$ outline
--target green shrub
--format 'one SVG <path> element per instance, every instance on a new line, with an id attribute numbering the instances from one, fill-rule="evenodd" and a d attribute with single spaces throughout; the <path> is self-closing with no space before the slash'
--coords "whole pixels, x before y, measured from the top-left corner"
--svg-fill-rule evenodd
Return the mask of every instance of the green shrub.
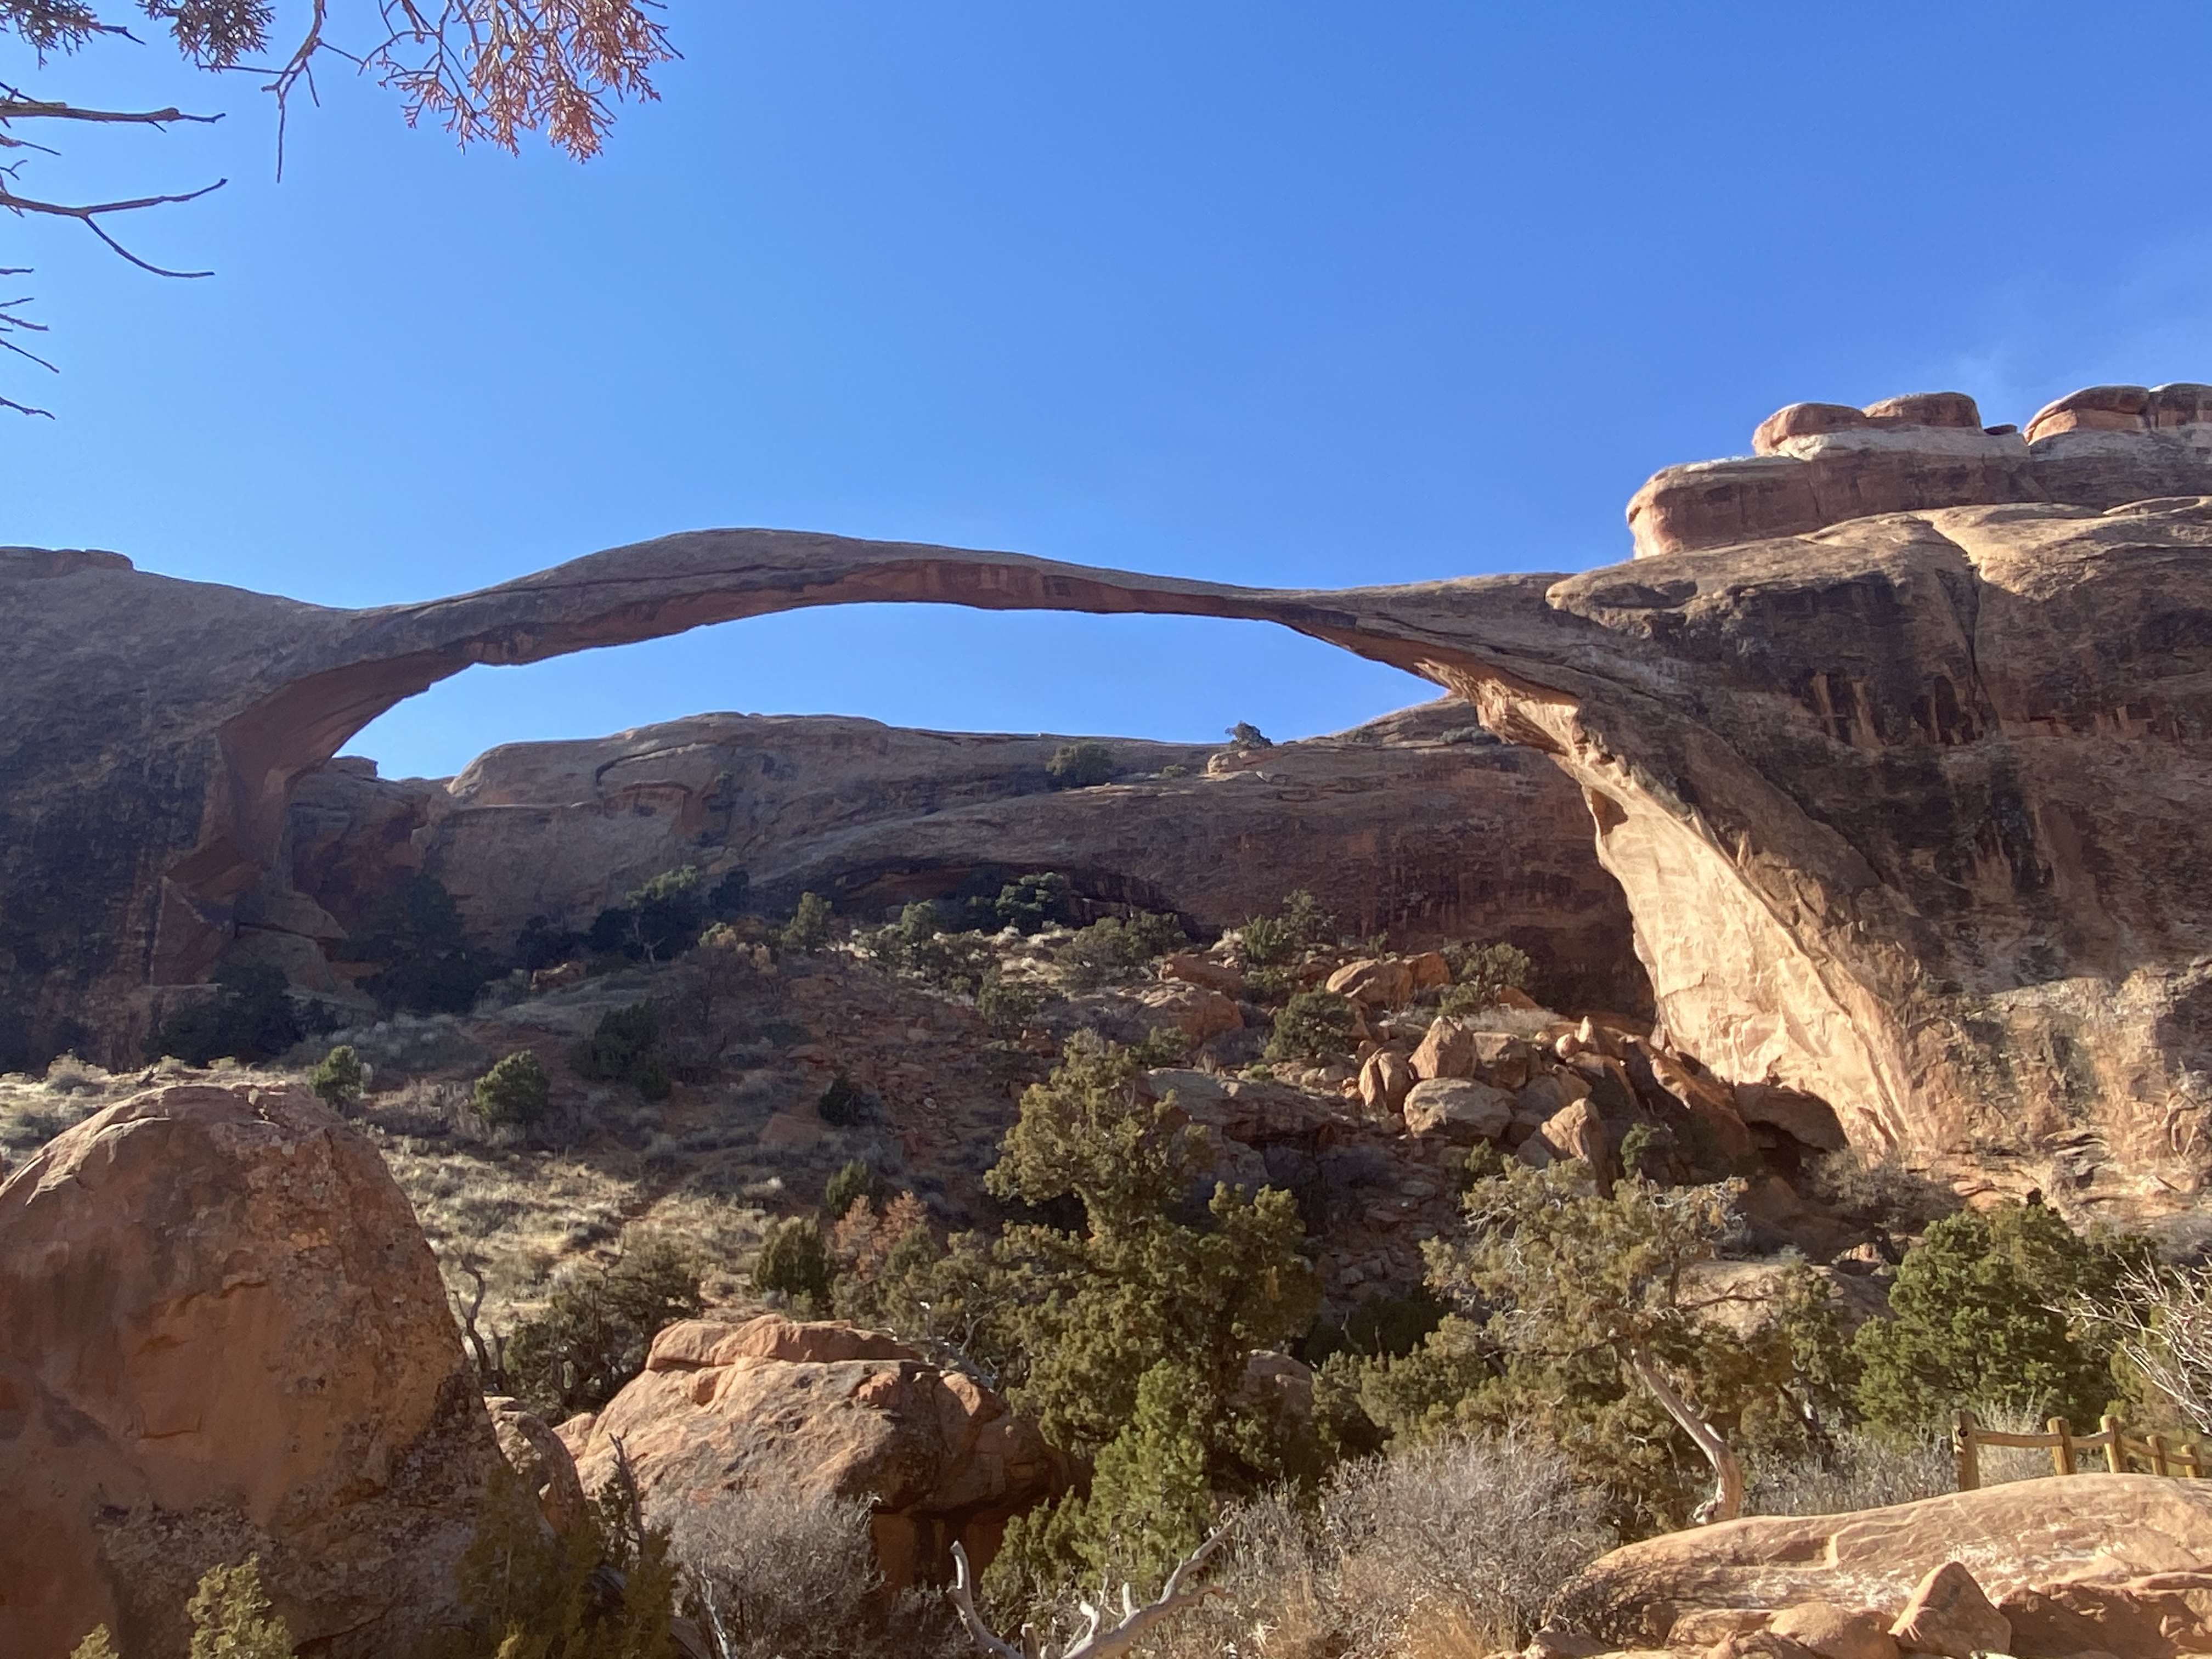
<path id="1" fill-rule="evenodd" d="M 783 1295 L 794 1304 L 811 1311 L 826 1310 L 830 1305 L 833 1275 L 826 1243 L 820 1226 L 810 1217 L 786 1218 L 769 1231 L 751 1274 L 755 1290 Z"/>
<path id="2" fill-rule="evenodd" d="M 1723 1327 L 1705 1316 L 1689 1270 L 1712 1257 L 1738 1226 L 1734 1207 L 1741 1183 L 1665 1189 L 1628 1177 L 1601 1194 L 1585 1165 L 1567 1162 L 1540 1172 L 1516 1164 L 1475 1184 L 1465 1198 L 1466 1232 L 1428 1247 L 1430 1285 L 1458 1308 L 1402 1360 L 1364 1362 L 1359 1401 L 1368 1417 L 1398 1435 L 1420 1437 L 1447 1430 L 1497 1431 L 1520 1422 L 1550 1433 L 1590 1480 L 1615 1492 L 1617 1522 L 1635 1533 L 1684 1525 L 1709 1492 L 1717 1500 L 1745 1452 L 1785 1446 L 1802 1455 L 1814 1408 L 1804 1377 L 1825 1365 L 1796 1345 L 1820 1334 L 1810 1322 L 1772 1316 L 1747 1331 Z M 1720 1448 L 1708 1461 L 1675 1414 L 1676 1407 L 1712 1431 Z"/>
<path id="3" fill-rule="evenodd" d="M 1246 721 L 1239 721 L 1225 730 L 1225 734 L 1231 740 L 1232 748 L 1240 752 L 1249 752 L 1273 747 L 1273 741 L 1266 738 L 1256 726 Z"/>
<path id="4" fill-rule="evenodd" d="M 1051 787 L 1057 789 L 1091 787 L 1109 782 L 1117 770 L 1112 751 L 1103 743 L 1085 739 L 1060 746 L 1048 760 L 1046 769 Z"/>
<path id="5" fill-rule="evenodd" d="M 606 1268 L 586 1267 L 570 1273 L 555 1283 L 544 1312 L 520 1324 L 503 1346 L 501 1364 L 507 1389 L 550 1421 L 602 1407 L 628 1382 L 641 1372 L 653 1338 L 664 1327 L 680 1319 L 696 1317 L 703 1309 L 696 1261 L 688 1251 L 668 1241 L 650 1238 L 627 1249 L 620 1260 Z"/>
<path id="6" fill-rule="evenodd" d="M 1310 891 L 1301 888 L 1288 895 L 1275 916 L 1252 918 L 1239 931 L 1243 956 L 1249 965 L 1263 968 L 1281 967 L 1295 962 L 1309 950 L 1336 943 L 1340 927 L 1335 916 L 1323 909 Z"/>
<path id="7" fill-rule="evenodd" d="M 378 971 L 360 982 L 386 1011 L 401 1010 L 419 1013 L 466 1013 L 484 986 L 505 972 L 505 965 L 490 953 L 476 951 L 468 945 L 459 909 L 443 884 L 429 875 L 418 874 L 379 907 L 368 925 L 354 939 L 342 943 L 334 952 L 340 959 L 381 964 Z"/>
<path id="8" fill-rule="evenodd" d="M 234 1567 L 216 1566 L 203 1576 L 185 1609 L 191 1628 L 188 1659 L 290 1659 L 294 1642 L 288 1626 L 274 1613 L 260 1580 L 258 1555 Z"/>
<path id="9" fill-rule="evenodd" d="M 865 936 L 864 945 L 872 955 L 887 966 L 919 975 L 939 989 L 957 995 L 975 995 L 997 961 L 990 943 L 973 932 L 948 932 L 938 905 L 927 901 L 908 904 L 898 921 Z"/>
<path id="10" fill-rule="evenodd" d="M 1107 917 L 1075 933 L 1058 951 L 1058 960 L 1068 972 L 1069 981 L 1081 989 L 1124 980 L 1164 954 L 1186 946 L 1190 941 L 1179 919 L 1172 915 L 1147 913 L 1127 920 Z"/>
<path id="11" fill-rule="evenodd" d="M 1136 1090 L 1141 1063 L 1127 1051 L 1079 1037 L 1048 1083 L 1030 1089 L 986 1187 L 1036 1220 L 1010 1224 L 994 1242 L 963 1235 L 920 1273 L 904 1305 L 926 1303 L 937 1329 L 961 1332 L 969 1354 L 993 1370 L 1053 1443 L 1116 1471 L 1108 1502 L 1070 1499 L 1012 1528 L 995 1575 L 1000 1593 L 1044 1585 L 1079 1567 L 1091 1578 L 1150 1559 L 1153 1544 L 1131 1548 L 1130 1528 L 1150 1533 L 1160 1548 L 1192 1513 L 1193 1468 L 1208 1503 L 1311 1469 L 1309 1431 L 1238 1391 L 1251 1351 L 1283 1342 L 1308 1326 L 1320 1298 L 1294 1201 L 1272 1188 L 1255 1195 L 1217 1187 L 1203 1223 L 1192 1225 L 1183 1206 L 1209 1159 L 1203 1138 L 1176 1106 Z"/>
<path id="12" fill-rule="evenodd" d="M 991 919 L 999 927 L 1012 927 L 1024 934 L 1034 934 L 1050 923 L 1072 923 L 1079 920 L 1072 881 L 1063 873 L 1050 872 L 1025 875 L 1002 886 L 991 907 Z"/>
<path id="13" fill-rule="evenodd" d="M 823 1209 L 825 1218 L 833 1224 L 845 1217 L 855 1203 L 875 1197 L 880 1187 L 878 1177 L 864 1160 L 854 1159 L 842 1165 L 825 1185 Z"/>
<path id="14" fill-rule="evenodd" d="M 1445 992 L 1442 1011 L 1449 1013 L 1475 1012 L 1496 1005 L 1507 989 L 1524 990 L 1534 967 L 1528 955 L 1510 944 L 1500 942 L 1480 945 L 1469 945 L 1448 947 L 1443 953 L 1454 969 L 1455 983 Z"/>
<path id="15" fill-rule="evenodd" d="M 976 994 L 976 1012 L 994 1034 L 1000 1037 L 1015 1037 L 1026 1029 L 1042 1005 L 1038 993 L 1023 984 L 1006 980 L 995 968 L 985 974 Z"/>
<path id="16" fill-rule="evenodd" d="M 835 1076 L 817 1101 L 817 1114 L 824 1122 L 837 1127 L 853 1127 L 866 1119 L 868 1102 L 865 1094 L 842 1073 Z"/>
<path id="17" fill-rule="evenodd" d="M 308 1081 L 311 1091 L 327 1105 L 339 1109 L 358 1100 L 364 1086 L 364 1071 L 356 1049 L 349 1044 L 334 1047 L 312 1073 Z"/>
<path id="18" fill-rule="evenodd" d="M 70 1659 L 121 1659 L 107 1628 L 104 1624 L 94 1628 L 70 1651 Z"/>
<path id="19" fill-rule="evenodd" d="M 832 912 L 829 901 L 818 894 L 808 892 L 802 895 L 791 921 L 780 933 L 777 942 L 781 951 L 792 956 L 806 956 L 818 953 L 830 942 Z"/>
<path id="20" fill-rule="evenodd" d="M 1960 1214 L 1936 1222 L 1904 1257 L 1890 1293 L 1891 1317 L 1862 1326 L 1852 1345 L 1862 1370 L 1856 1401 L 1863 1415 L 1879 1428 L 1907 1431 L 1944 1422 L 1960 1407 L 2010 1407 L 2040 1420 L 2055 1413 L 2084 1425 L 2094 1422 L 2121 1390 L 2112 1370 L 2117 1334 L 2107 1323 L 2081 1325 L 2066 1310 L 2075 1298 L 2110 1304 L 2128 1267 L 2149 1257 L 2144 1240 L 2098 1233 L 2084 1238 L 2052 1210 L 2039 1204 Z"/>
<path id="21" fill-rule="evenodd" d="M 652 878 L 627 895 L 623 903 L 600 911 L 586 936 L 586 942 L 595 953 L 619 953 L 635 960 L 657 961 L 671 959 L 693 946 L 712 912 L 697 867 L 687 866 Z"/>
<path id="22" fill-rule="evenodd" d="M 479 1115 L 490 1126 L 526 1127 L 543 1121 L 550 1106 L 550 1082 L 534 1053 L 525 1048 L 499 1059 L 474 1085 L 474 1105 Z"/>
<path id="23" fill-rule="evenodd" d="M 670 1632 L 677 1577 L 665 1531 L 644 1524 L 632 1481 L 623 1475 L 610 1482 L 577 1523 L 556 1535 L 545 1525 L 532 1488 L 501 1459 L 493 1459 L 474 1537 L 455 1574 L 466 1620 L 431 1642 L 422 1659 L 677 1659 Z"/>
<path id="24" fill-rule="evenodd" d="M 1215 1503 L 1204 1415 L 1217 1405 L 1203 1379 L 1174 1360 L 1164 1359 L 1151 1366 L 1139 1380 L 1129 1423 L 1097 1456 L 1091 1492 L 1081 1506 L 1078 1542 L 1091 1546 L 1085 1553 L 1110 1576 L 1157 1584 L 1211 1532 Z"/>
<path id="25" fill-rule="evenodd" d="M 1342 1057 L 1352 1048 L 1359 1023 L 1358 1010 L 1346 998 L 1325 991 L 1308 991 L 1295 994 L 1274 1018 L 1273 1033 L 1265 1050 L 1265 1058 L 1271 1061 L 1323 1060 Z"/>
<path id="26" fill-rule="evenodd" d="M 1188 1033 L 1171 1024 L 1153 1028 L 1136 1042 L 1129 1046 L 1127 1052 L 1135 1061 L 1146 1069 L 1177 1066 L 1186 1063 L 1195 1043 Z"/>
<path id="27" fill-rule="evenodd" d="M 623 1082 L 634 1084 L 647 1100 L 665 1098 L 671 1089 L 669 1072 L 659 1049 L 659 1016 L 652 1002 L 642 1001 L 623 1008 L 609 1010 L 601 1016 L 592 1036 L 571 1052 L 571 1063 L 580 1075 L 591 1080 Z"/>
<path id="28" fill-rule="evenodd" d="M 332 1023 L 319 1004 L 305 1018 L 289 1000 L 285 976 L 275 967 L 233 962 L 219 966 L 213 979 L 218 993 L 166 1015 L 145 1045 L 149 1059 L 172 1056 L 198 1066 L 224 1056 L 249 1060 L 274 1059 L 301 1040 L 312 1024 L 327 1030 Z"/>

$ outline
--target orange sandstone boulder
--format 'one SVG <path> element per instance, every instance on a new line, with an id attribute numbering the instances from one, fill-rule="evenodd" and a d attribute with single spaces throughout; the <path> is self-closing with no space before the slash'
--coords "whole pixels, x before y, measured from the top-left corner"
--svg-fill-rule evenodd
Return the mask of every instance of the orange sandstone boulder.
<path id="1" fill-rule="evenodd" d="M 1476 1035 L 1465 1022 L 1447 1015 L 1433 1021 L 1410 1059 L 1413 1074 L 1420 1080 L 1472 1078 L 1479 1058 Z"/>
<path id="2" fill-rule="evenodd" d="M 1827 1601 L 1808 1601 L 1787 1609 L 1776 1616 L 1767 1628 L 1774 1634 L 1798 1644 L 1822 1659 L 1899 1659 L 1899 1644 L 1882 1615 L 1864 1609 L 1846 1607 Z"/>
<path id="3" fill-rule="evenodd" d="M 1561 1160 L 1579 1159 L 1589 1164 L 1601 1189 L 1609 1188 L 1613 1170 L 1611 1140 L 1602 1119 L 1588 1098 L 1573 1100 L 1545 1121 L 1536 1133 L 1522 1142 L 1516 1152 L 1520 1160 L 1539 1169 Z"/>
<path id="4" fill-rule="evenodd" d="M 485 1401 L 501 1455 L 535 1497 L 546 1523 L 558 1533 L 583 1518 L 586 1504 L 572 1450 L 556 1430 L 511 1397 L 494 1396 Z"/>
<path id="5" fill-rule="evenodd" d="M 951 1544 L 962 1541 L 979 1570 L 994 1551 L 1006 1520 L 1066 1489 L 1073 1471 L 1029 1421 L 1013 1415 L 1001 1397 L 963 1374 L 944 1370 L 890 1337 L 834 1322 L 801 1322 L 771 1315 L 738 1324 L 702 1320 L 678 1322 L 656 1337 L 644 1370 L 593 1419 L 578 1468 L 586 1490 L 596 1490 L 616 1473 L 617 1439 L 633 1467 L 648 1522 L 674 1526 L 711 1509 L 719 1495 L 752 1488 L 870 1499 L 878 1559 L 890 1584 L 902 1588 L 949 1573 Z"/>
<path id="6" fill-rule="evenodd" d="M 1439 1134 L 1451 1140 L 1470 1143 L 1479 1139 L 1496 1139 L 1502 1137 L 1514 1117 L 1515 1097 L 1506 1091 L 1467 1079 L 1437 1079 L 1417 1083 L 1404 1097 L 1403 1110 L 1407 1130 L 1416 1135 Z"/>
<path id="7" fill-rule="evenodd" d="M 0 1186 L 0 1637 L 8 1659 L 62 1659 L 96 1624 L 108 1624 L 122 1652 L 163 1659 L 185 1652 L 183 1606 L 205 1570 L 257 1553 L 272 1601 L 305 1650 L 335 1659 L 373 1659 L 410 1650 L 452 1610 L 454 1567 L 471 1536 L 483 1486 L 499 1452 L 446 1303 L 435 1262 L 404 1195 L 374 1149 L 298 1087 L 194 1083 L 161 1087 L 117 1103 L 56 1139 Z"/>
<path id="8" fill-rule="evenodd" d="M 1187 981 L 1233 998 L 1242 996 L 1245 988 L 1243 975 L 1236 967 L 1195 952 L 1182 952 L 1166 956 L 1158 965 L 1158 978 Z"/>
<path id="9" fill-rule="evenodd" d="M 1372 1113 L 1386 1115 L 1399 1111 L 1416 1079 L 1405 1055 L 1385 1047 L 1370 1054 L 1363 1062 L 1357 1084 L 1363 1105 Z"/>
<path id="10" fill-rule="evenodd" d="M 1370 1009 L 1398 1008 L 1411 1000 L 1419 984 L 1413 963 L 1396 958 L 1363 958 L 1344 964 L 1328 975 L 1323 988 Z"/>
<path id="11" fill-rule="evenodd" d="M 1236 1001 L 1228 994 L 1187 981 L 1171 978 L 1144 988 L 1137 998 L 1146 1008 L 1196 1042 L 1242 1028 L 1243 1018 Z"/>
<path id="12" fill-rule="evenodd" d="M 1932 1569 L 1916 1588 L 1890 1632 L 1901 1648 L 1914 1652 L 1945 1656 L 1945 1659 L 1974 1659 L 1978 1654 L 2008 1652 L 2014 1636 L 2010 1621 L 1996 1608 L 1968 1569 L 1954 1559 Z"/>

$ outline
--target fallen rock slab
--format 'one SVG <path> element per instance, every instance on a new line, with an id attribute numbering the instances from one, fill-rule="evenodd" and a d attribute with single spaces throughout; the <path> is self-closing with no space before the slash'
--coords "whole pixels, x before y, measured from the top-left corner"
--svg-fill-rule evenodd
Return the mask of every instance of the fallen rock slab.
<path id="1" fill-rule="evenodd" d="M 2099 1650 L 2125 1659 L 2166 1659 L 2212 1651 L 2212 1484 L 2142 1475 L 2083 1474 L 2022 1481 L 1838 1516 L 1749 1518 L 1648 1539 L 1601 1557 L 1562 1594 L 1565 1617 L 1623 1647 L 1668 1644 L 1671 1632 L 1693 1616 L 1730 1608 L 1779 1613 L 1811 1601 L 1869 1609 L 1893 1620 L 1906 1615 L 1924 1581 L 1949 1563 L 1968 1574 L 2009 1626 L 2009 1651 L 2026 1659 L 2061 1659 Z"/>
<path id="2" fill-rule="evenodd" d="M 1458 1141 L 1495 1139 L 1503 1135 L 1513 1118 L 1516 1097 L 1504 1091 L 1468 1079 L 1438 1079 L 1416 1083 L 1404 1097 L 1403 1109 L 1407 1130 L 1417 1135 L 1440 1134 Z"/>

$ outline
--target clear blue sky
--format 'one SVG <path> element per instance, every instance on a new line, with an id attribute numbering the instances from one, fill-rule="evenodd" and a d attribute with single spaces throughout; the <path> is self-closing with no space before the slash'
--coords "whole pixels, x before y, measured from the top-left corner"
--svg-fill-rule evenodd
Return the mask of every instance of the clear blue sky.
<path id="1" fill-rule="evenodd" d="M 1751 426 L 1780 404 L 1958 387 L 1995 422 L 2094 381 L 2212 379 L 2212 174 L 2203 164 L 2212 10 L 2200 3 L 1746 5 L 798 3 L 672 0 L 667 16 L 684 56 L 589 167 L 534 148 L 518 161 L 405 128 L 387 95 L 326 76 L 323 108 L 295 113 L 285 180 L 272 180 L 273 121 L 246 82 L 210 82 L 149 48 L 103 47 L 39 83 L 89 101 L 139 97 L 234 112 L 216 131 L 75 135 L 70 160 L 36 164 L 24 185 L 181 188 L 228 173 L 225 191 L 130 227 L 143 252 L 219 274 L 185 283 L 131 271 L 65 226 L 0 222 L 0 264 L 29 265 L 60 378 L 2 371 L 61 418 L 0 424 L 0 541 L 112 547 L 153 570 L 348 605 L 420 599 L 489 583 L 603 547 L 691 526 L 763 524 L 945 542 L 1261 584 L 1328 586 L 1596 564 L 1625 558 L 1624 501 L 1659 465 L 1745 450 Z M 921 726 L 1208 738 L 1244 718 L 1281 737 L 1335 728 L 1426 695 L 1418 682 L 1252 625 L 885 609 L 773 618 L 521 670 L 475 669 L 383 720 L 352 744 L 396 773 L 447 773 L 495 741 L 595 733 L 707 709 L 852 713 Z"/>

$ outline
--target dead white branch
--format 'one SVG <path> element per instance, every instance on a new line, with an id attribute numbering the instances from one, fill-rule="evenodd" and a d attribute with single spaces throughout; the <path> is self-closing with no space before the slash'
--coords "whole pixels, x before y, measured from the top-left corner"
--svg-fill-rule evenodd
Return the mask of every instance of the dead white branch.
<path id="1" fill-rule="evenodd" d="M 1224 1526 L 1175 1568 L 1157 1600 L 1142 1607 L 1137 1606 L 1131 1584 L 1123 1583 L 1121 1617 L 1113 1626 L 1101 1629 L 1104 1614 L 1089 1601 L 1080 1604 L 1089 1623 L 1085 1633 L 1058 1656 L 1056 1659 L 1111 1659 L 1128 1652 L 1145 1632 L 1172 1613 L 1196 1605 L 1218 1592 L 1213 1587 L 1186 1587 L 1186 1583 L 1226 1540 L 1230 1530 Z M 974 1604 L 971 1575 L 963 1547 L 957 1543 L 951 1547 L 956 1568 L 955 1582 L 948 1592 L 966 1630 L 994 1659 L 1044 1659 L 1035 1628 L 1025 1626 L 1019 1648 L 998 1638 L 983 1620 Z"/>

